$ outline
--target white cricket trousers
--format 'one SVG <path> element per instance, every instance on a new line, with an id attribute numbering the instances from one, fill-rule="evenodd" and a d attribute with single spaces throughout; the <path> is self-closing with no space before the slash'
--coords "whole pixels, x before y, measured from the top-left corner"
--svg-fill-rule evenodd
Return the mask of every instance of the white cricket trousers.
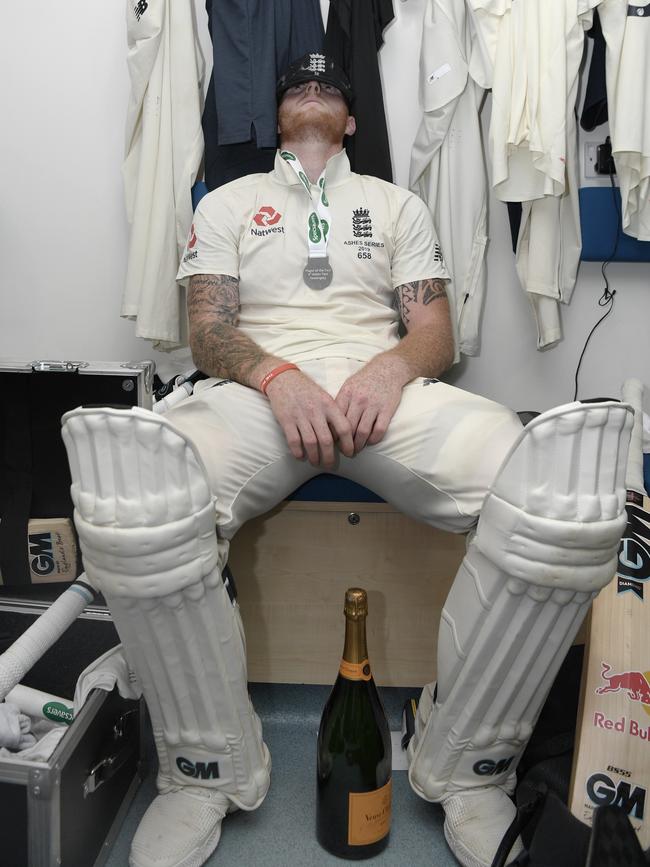
<path id="1" fill-rule="evenodd" d="M 365 486 L 403 513 L 446 531 L 465 532 L 475 524 L 484 498 L 505 456 L 522 429 L 517 414 L 492 401 L 435 380 L 417 379 L 404 388 L 402 399 L 382 441 L 363 450 L 351 459 L 339 454 L 335 468 L 326 470 Z M 325 470 L 293 457 L 265 395 L 229 380 L 206 380 L 194 395 L 168 412 L 167 418 L 195 443 L 203 459 L 216 501 L 216 517 L 221 553 L 221 566 L 225 565 L 228 543 L 245 521 L 269 511 L 303 483 Z M 334 397 L 348 377 L 364 365 L 360 361 L 344 358 L 333 358 L 301 363 L 301 369 Z"/>

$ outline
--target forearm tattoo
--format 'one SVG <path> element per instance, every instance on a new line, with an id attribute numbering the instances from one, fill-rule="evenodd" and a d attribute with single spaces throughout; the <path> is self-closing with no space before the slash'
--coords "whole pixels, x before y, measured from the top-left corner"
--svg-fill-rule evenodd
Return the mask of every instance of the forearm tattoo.
<path id="1" fill-rule="evenodd" d="M 225 275 L 196 275 L 191 277 L 187 301 L 190 326 L 190 342 L 194 362 L 199 369 L 209 375 L 226 377 L 247 384 L 250 373 L 267 354 L 252 340 L 238 330 L 240 304 L 238 279 Z"/>
<path id="2" fill-rule="evenodd" d="M 400 285 L 395 290 L 396 306 L 404 325 L 408 325 L 412 307 L 417 304 L 427 305 L 441 298 L 446 298 L 445 280 L 433 278 Z"/>

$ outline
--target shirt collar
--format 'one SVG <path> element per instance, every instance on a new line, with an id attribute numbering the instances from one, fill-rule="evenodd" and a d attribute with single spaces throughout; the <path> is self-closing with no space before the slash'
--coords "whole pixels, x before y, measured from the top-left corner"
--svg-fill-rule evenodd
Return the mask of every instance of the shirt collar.
<path id="1" fill-rule="evenodd" d="M 326 180 L 328 189 L 334 186 L 344 183 L 351 175 L 350 163 L 345 149 L 342 149 L 328 160 L 326 164 Z M 280 150 L 278 150 L 275 157 L 274 168 L 271 174 L 273 178 L 283 185 L 302 185 L 296 174 L 288 163 L 280 155 Z"/>

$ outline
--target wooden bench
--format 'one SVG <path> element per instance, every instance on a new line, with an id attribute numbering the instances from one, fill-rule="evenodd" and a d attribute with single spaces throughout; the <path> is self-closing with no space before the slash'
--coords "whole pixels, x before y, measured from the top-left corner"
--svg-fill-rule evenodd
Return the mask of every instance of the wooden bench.
<path id="1" fill-rule="evenodd" d="M 368 645 L 376 682 L 388 686 L 418 686 L 435 678 L 437 632 L 441 609 L 465 550 L 465 537 L 437 530 L 408 518 L 361 486 L 333 476 L 324 475 L 314 478 L 274 510 L 244 526 L 233 541 L 229 563 L 235 578 L 246 632 L 249 680 L 261 682 L 332 683 L 336 676 L 344 638 L 343 599 L 347 586 L 363 586 L 369 593 Z"/>

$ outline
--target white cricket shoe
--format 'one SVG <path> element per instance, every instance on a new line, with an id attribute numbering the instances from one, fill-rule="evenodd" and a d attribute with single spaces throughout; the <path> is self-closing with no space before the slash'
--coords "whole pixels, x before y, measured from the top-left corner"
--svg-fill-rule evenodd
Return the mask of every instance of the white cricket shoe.
<path id="1" fill-rule="evenodd" d="M 440 802 L 445 810 L 444 834 L 450 849 L 463 867 L 491 867 L 495 855 L 505 833 L 516 816 L 516 807 L 508 795 L 501 789 L 495 786 L 467 790 L 446 796 Z M 518 837 L 510 853 L 508 863 L 520 853 L 523 847 Z"/>
<path id="2" fill-rule="evenodd" d="M 223 793 L 213 789 L 186 787 L 179 790 L 157 796 L 144 814 L 132 842 L 128 867 L 201 867 L 217 847 L 221 834 L 221 824 L 225 815 L 236 808 Z"/>

